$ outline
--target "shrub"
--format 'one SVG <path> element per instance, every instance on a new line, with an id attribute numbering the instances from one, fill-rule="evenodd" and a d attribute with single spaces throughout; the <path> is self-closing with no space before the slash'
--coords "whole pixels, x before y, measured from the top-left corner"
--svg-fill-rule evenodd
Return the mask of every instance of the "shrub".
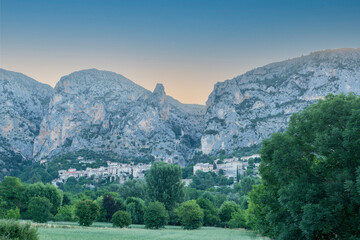
<path id="1" fill-rule="evenodd" d="M 121 227 L 119 228 L 127 227 L 132 223 L 131 216 L 128 212 L 119 210 L 112 216 L 112 222 L 114 227 Z"/>
<path id="2" fill-rule="evenodd" d="M 75 213 L 78 218 L 79 225 L 84 226 L 90 226 L 95 220 L 99 214 L 99 206 L 95 203 L 90 200 L 84 200 L 82 201 L 77 203 Z"/>
<path id="3" fill-rule="evenodd" d="M 6 214 L 5 218 L 8 219 L 18 220 L 20 217 L 20 212 L 19 208 L 16 207 L 15 209 L 11 209 L 6 212 Z"/>
<path id="4" fill-rule="evenodd" d="M 201 227 L 204 215 L 203 211 L 200 207 L 196 202 L 195 200 L 191 200 L 181 204 L 179 208 L 177 209 L 177 213 L 179 217 L 181 224 L 184 228 L 185 229 L 196 229 L 200 227 Z"/>
<path id="5" fill-rule="evenodd" d="M 215 207 L 209 199 L 204 198 L 200 198 L 196 200 L 197 203 L 201 208 L 204 212 L 204 220 L 203 222 L 205 226 L 214 226 L 220 222 L 217 209 Z"/>
<path id="6" fill-rule="evenodd" d="M 231 218 L 228 223 L 228 226 L 231 228 L 248 228 L 248 225 L 246 223 L 246 214 L 245 210 L 240 209 L 236 212 L 232 213 Z"/>
<path id="7" fill-rule="evenodd" d="M 56 221 L 74 221 L 75 219 L 75 211 L 74 206 L 69 205 L 65 205 L 65 206 L 60 207 L 57 214 L 56 215 L 54 219 Z"/>
<path id="8" fill-rule="evenodd" d="M 37 229 L 32 227 L 29 223 L 24 224 L 20 224 L 19 222 L 11 220 L 0 220 L 0 239 L 9 239 L 30 240 L 37 240 L 39 239 L 37 231 Z"/>
<path id="9" fill-rule="evenodd" d="M 146 228 L 153 228 L 157 229 L 163 227 L 166 223 L 168 216 L 167 212 L 165 208 L 164 204 L 157 201 L 153 202 L 151 202 L 145 210 L 144 217 L 144 221 Z"/>
<path id="10" fill-rule="evenodd" d="M 126 209 L 130 214 L 132 219 L 132 223 L 137 224 L 142 224 L 144 221 L 144 216 L 145 204 L 143 200 L 139 198 L 132 197 L 128 197 L 126 201 Z"/>
<path id="11" fill-rule="evenodd" d="M 51 218 L 51 214 L 50 211 L 52 207 L 52 205 L 50 201 L 46 198 L 44 197 L 33 197 L 32 199 L 31 197 L 28 207 L 28 211 L 29 217 L 30 215 L 34 222 L 45 223 Z"/>
<path id="12" fill-rule="evenodd" d="M 228 223 L 232 217 L 232 214 L 236 212 L 240 209 L 238 205 L 235 202 L 231 201 L 227 201 L 223 203 L 220 208 L 219 216 L 223 226 L 228 226 Z"/>

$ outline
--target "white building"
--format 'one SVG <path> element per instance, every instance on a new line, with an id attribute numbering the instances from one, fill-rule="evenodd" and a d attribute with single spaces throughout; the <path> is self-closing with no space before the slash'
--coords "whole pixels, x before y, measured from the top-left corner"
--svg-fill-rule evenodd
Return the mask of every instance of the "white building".
<path id="1" fill-rule="evenodd" d="M 194 165 L 193 170 L 193 174 L 195 175 L 197 171 L 199 171 L 208 172 L 213 171 L 213 165 L 208 163 L 196 163 L 198 164 Z"/>

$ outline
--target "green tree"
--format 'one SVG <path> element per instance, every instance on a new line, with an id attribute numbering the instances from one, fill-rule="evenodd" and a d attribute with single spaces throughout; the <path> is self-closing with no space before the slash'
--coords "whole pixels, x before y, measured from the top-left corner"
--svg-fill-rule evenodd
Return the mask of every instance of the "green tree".
<path id="1" fill-rule="evenodd" d="M 0 184 L 0 197 L 3 199 L 4 203 L 8 209 L 21 206 L 20 205 L 20 197 L 23 190 L 23 186 L 19 178 L 13 177 L 5 177 L 1 183 Z"/>
<path id="2" fill-rule="evenodd" d="M 175 206 L 176 203 L 180 203 L 182 200 L 184 195 L 183 184 L 181 181 L 182 172 L 180 166 L 177 165 L 167 164 L 163 162 L 155 162 L 151 167 L 150 171 L 146 179 L 148 188 L 148 192 L 150 199 L 154 201 L 158 201 L 164 203 L 167 210 L 172 210 Z"/>
<path id="3" fill-rule="evenodd" d="M 141 224 L 145 221 L 144 220 L 145 202 L 142 199 L 133 197 L 129 197 L 126 201 L 126 211 L 130 213 L 132 219 L 132 223 L 137 224 Z"/>
<path id="4" fill-rule="evenodd" d="M 119 210 L 114 214 L 112 218 L 112 222 L 114 227 L 121 227 L 119 228 L 127 227 L 132 223 L 131 216 L 129 212 Z"/>
<path id="5" fill-rule="evenodd" d="M 219 215 L 221 222 L 223 226 L 228 226 L 228 222 L 229 222 L 231 218 L 233 213 L 237 212 L 240 208 L 234 201 L 227 201 L 223 203 L 220 208 Z"/>
<path id="6" fill-rule="evenodd" d="M 360 222 L 359 213 L 360 205 L 360 120 L 360 98 L 350 93 L 348 96 L 342 95 L 330 95 L 307 108 L 301 113 L 292 115 L 287 130 L 283 133 L 273 134 L 269 140 L 264 140 L 262 144 L 261 155 L 260 173 L 262 177 L 262 184 L 254 189 L 250 196 L 250 202 L 248 212 L 248 220 L 252 227 L 265 235 L 278 239 L 360 239 Z"/>
<path id="7" fill-rule="evenodd" d="M 73 205 L 66 205 L 59 208 L 58 212 L 55 217 L 54 216 L 55 221 L 74 221 L 75 219 L 75 206 Z"/>
<path id="8" fill-rule="evenodd" d="M 138 179 L 131 179 L 133 180 L 128 180 L 122 184 L 120 186 L 118 190 L 119 196 L 123 198 L 123 199 L 127 199 L 129 197 L 137 197 L 145 200 L 147 196 L 146 189 L 146 182 L 142 180 Z"/>
<path id="9" fill-rule="evenodd" d="M 7 211 L 5 218 L 8 219 L 18 220 L 20 217 L 20 211 L 18 207 L 14 208 L 16 209 L 11 209 Z"/>
<path id="10" fill-rule="evenodd" d="M 90 226 L 95 220 L 99 214 L 99 207 L 97 204 L 90 200 L 85 200 L 78 202 L 76 205 L 75 215 L 78 217 L 78 221 L 80 226 Z"/>
<path id="11" fill-rule="evenodd" d="M 238 209 L 238 211 L 232 213 L 231 218 L 228 223 L 229 227 L 232 228 L 248 228 L 248 226 L 246 220 L 246 211 L 242 209 Z"/>
<path id="12" fill-rule="evenodd" d="M 163 203 L 156 201 L 154 202 L 150 202 L 148 206 L 146 207 L 144 215 L 144 219 L 145 227 L 147 228 L 158 229 L 165 226 L 168 216 L 168 214 Z"/>
<path id="13" fill-rule="evenodd" d="M 217 225 L 220 221 L 218 214 L 218 210 L 216 208 L 209 199 L 203 198 L 204 197 L 197 199 L 196 202 L 204 212 L 204 217 L 203 222 L 205 226 L 213 226 Z"/>
<path id="14" fill-rule="evenodd" d="M 32 199 L 31 197 L 28 207 L 28 212 L 31 217 L 33 220 L 33 221 L 41 223 L 45 223 L 51 218 L 51 214 L 50 211 L 52 207 L 52 205 L 50 201 L 47 198 L 43 197 L 33 197 Z"/>
<path id="15" fill-rule="evenodd" d="M 45 184 L 42 183 L 37 183 L 33 184 L 27 185 L 21 195 L 21 203 L 22 211 L 26 211 L 26 207 L 28 204 L 31 198 L 36 197 L 44 197 L 48 199 L 51 203 L 52 205 L 51 212 L 54 216 L 56 214 L 59 207 L 61 206 L 62 202 L 62 192 L 59 190 L 54 186 L 50 184 L 43 185 Z"/>
<path id="16" fill-rule="evenodd" d="M 200 207 L 196 202 L 195 200 L 191 200 L 181 204 L 179 208 L 175 209 L 179 217 L 181 224 L 184 228 L 185 229 L 196 229 L 201 227 L 202 225 L 204 215 L 203 211 Z"/>

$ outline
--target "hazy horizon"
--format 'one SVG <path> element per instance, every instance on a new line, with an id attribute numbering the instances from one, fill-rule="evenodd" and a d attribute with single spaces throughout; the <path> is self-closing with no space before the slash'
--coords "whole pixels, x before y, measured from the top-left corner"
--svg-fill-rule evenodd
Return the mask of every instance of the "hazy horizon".
<path id="1" fill-rule="evenodd" d="M 152 91 L 157 83 L 163 83 L 167 94 L 184 103 L 204 104 L 215 83 L 231 79 L 252 69 L 271 63 L 285 60 L 321 50 L 343 48 L 358 48 L 360 36 L 357 25 L 360 21 L 360 2 L 331 0 L 291 2 L 287 1 L 181 1 L 115 1 L 111 0 L 103 1 L 90 0 L 85 2 L 80 0 L 68 1 L 33 1 L 1 0 L 1 12 L 0 67 L 9 70 L 19 72 L 54 87 L 61 77 L 80 70 L 92 68 L 111 71 L 121 74 L 145 88 Z"/>

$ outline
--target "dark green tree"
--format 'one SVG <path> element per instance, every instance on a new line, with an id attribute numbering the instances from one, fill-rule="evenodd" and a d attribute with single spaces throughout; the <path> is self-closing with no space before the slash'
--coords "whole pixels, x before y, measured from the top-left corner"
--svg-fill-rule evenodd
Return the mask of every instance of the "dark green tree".
<path id="1" fill-rule="evenodd" d="M 54 186 L 50 184 L 43 185 L 45 184 L 42 183 L 34 183 L 36 184 L 27 185 L 21 195 L 21 203 L 22 211 L 26 211 L 26 208 L 29 203 L 30 199 L 34 197 L 44 197 L 48 199 L 51 203 L 52 205 L 51 212 L 54 216 L 56 214 L 58 209 L 61 205 L 62 201 L 62 193 Z"/>
<path id="2" fill-rule="evenodd" d="M 158 201 L 164 203 L 167 210 L 172 210 L 175 206 L 175 204 L 181 202 L 184 196 L 183 183 L 181 182 L 181 178 L 182 174 L 180 166 L 177 165 L 167 164 L 163 162 L 155 162 L 151 167 L 150 171 L 146 179 L 148 188 L 148 192 L 150 199 L 154 201 Z"/>
<path id="3" fill-rule="evenodd" d="M 33 220 L 33 221 L 41 223 L 46 223 L 51 218 L 51 214 L 50 211 L 52 207 L 52 205 L 50 201 L 47 198 L 43 197 L 33 197 L 32 199 L 31 197 L 28 207 L 28 212 L 31 217 Z"/>
<path id="4" fill-rule="evenodd" d="M 78 221 L 80 226 L 90 226 L 95 220 L 98 217 L 99 213 L 99 207 L 97 204 L 90 200 L 85 200 L 78 202 L 76 205 L 75 215 L 78 217 Z"/>
<path id="5" fill-rule="evenodd" d="M 0 198 L 4 201 L 3 205 L 8 209 L 21 206 L 20 205 L 20 197 L 22 192 L 24 188 L 19 178 L 13 177 L 5 177 L 1 183 L 0 184 Z"/>
<path id="6" fill-rule="evenodd" d="M 181 204 L 179 208 L 175 209 L 179 217 L 181 224 L 184 228 L 185 229 L 196 229 L 201 227 L 203 223 L 203 219 L 204 215 L 203 211 L 200 207 L 196 202 L 195 200 L 191 200 Z"/>
<path id="7" fill-rule="evenodd" d="M 108 222 L 111 221 L 113 214 L 119 210 L 119 206 L 116 202 L 114 198 L 110 195 L 106 195 L 103 197 L 102 206 L 106 212 L 105 217 Z"/>
<path id="8" fill-rule="evenodd" d="M 248 213 L 249 223 L 262 234 L 278 239 L 360 239 L 360 222 L 360 166 L 360 98 L 352 94 L 347 95 L 330 95 L 307 108 L 301 113 L 292 115 L 287 130 L 283 133 L 276 133 L 262 143 L 260 173 L 262 177 L 262 185 L 256 187 L 250 195 L 250 201 Z"/>
<path id="9" fill-rule="evenodd" d="M 132 223 L 137 224 L 143 224 L 144 220 L 145 203 L 142 199 L 133 197 L 130 197 L 126 199 L 126 211 L 130 213 L 132 219 Z"/>
<path id="10" fill-rule="evenodd" d="M 237 212 L 240 208 L 235 202 L 231 201 L 227 201 L 223 203 L 220 208 L 219 215 L 221 222 L 222 226 L 228 226 L 228 222 L 229 222 L 231 218 L 233 213 Z"/>
<path id="11" fill-rule="evenodd" d="M 156 201 L 154 202 L 150 202 L 148 206 L 146 207 L 144 215 L 144 220 L 145 226 L 146 228 L 157 229 L 164 227 L 166 223 L 168 216 L 168 214 L 163 203 Z"/>
<path id="12" fill-rule="evenodd" d="M 213 226 L 217 225 L 220 221 L 218 213 L 218 211 L 209 199 L 201 197 L 202 198 L 197 199 L 196 202 L 204 212 L 204 217 L 203 222 L 204 226 Z"/>
<path id="13" fill-rule="evenodd" d="M 119 228 L 128 227 L 132 222 L 131 216 L 128 212 L 119 210 L 114 214 L 112 218 L 112 222 L 114 227 L 121 227 Z"/>

